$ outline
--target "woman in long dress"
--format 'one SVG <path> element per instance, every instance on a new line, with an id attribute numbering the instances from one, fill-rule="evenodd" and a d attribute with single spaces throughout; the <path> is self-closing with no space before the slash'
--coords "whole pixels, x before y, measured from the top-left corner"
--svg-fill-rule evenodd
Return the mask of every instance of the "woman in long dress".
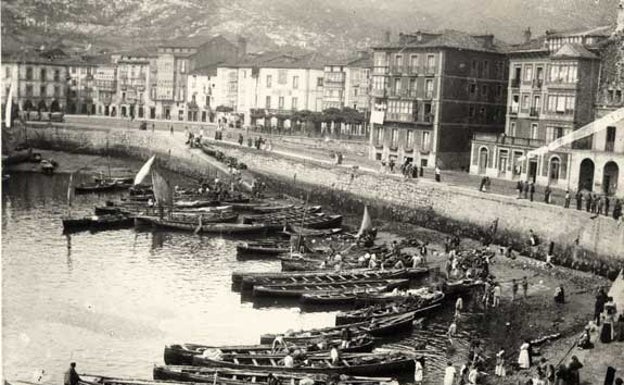
<path id="1" fill-rule="evenodd" d="M 529 369 L 530 367 L 530 358 L 529 354 L 530 344 L 528 340 L 524 340 L 526 341 L 521 345 L 518 360 L 519 367 L 522 369 Z"/>
<path id="2" fill-rule="evenodd" d="M 505 362 L 504 353 L 506 352 L 502 349 L 497 353 L 496 358 L 495 376 L 504 377 L 506 376 Z"/>
<path id="3" fill-rule="evenodd" d="M 422 383 L 423 379 L 424 369 L 423 365 L 424 359 L 423 357 L 420 357 L 415 360 L 415 372 L 414 381 L 416 385 L 420 385 Z"/>
<path id="4" fill-rule="evenodd" d="M 449 361 L 445 370 L 444 383 L 444 385 L 453 385 L 455 384 L 456 370 L 453 365 L 452 362 Z"/>

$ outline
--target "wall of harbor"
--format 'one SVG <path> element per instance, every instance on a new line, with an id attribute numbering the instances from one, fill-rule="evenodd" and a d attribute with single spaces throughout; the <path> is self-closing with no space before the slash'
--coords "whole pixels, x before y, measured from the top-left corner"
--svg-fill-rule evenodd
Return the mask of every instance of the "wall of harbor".
<path id="1" fill-rule="evenodd" d="M 512 197 L 492 195 L 467 188 L 437 183 L 428 179 L 405 180 L 394 176 L 365 173 L 310 160 L 296 160 L 280 155 L 220 142 L 216 144 L 222 152 L 247 164 L 254 176 L 263 178 L 278 191 L 304 197 L 309 194 L 311 201 L 323 201 L 345 206 L 346 211 L 358 212 L 364 202 L 370 205 L 375 218 L 404 221 L 447 232 L 459 231 L 464 235 L 478 238 L 484 235 L 494 220 L 498 219 L 497 241 L 506 244 L 513 244 L 520 249 L 525 245 L 531 228 L 545 244 L 554 240 L 560 253 L 572 253 L 598 256 L 607 261 L 624 261 L 624 227 L 609 217 L 591 217 L 588 213 L 525 200 L 517 200 Z M 156 153 L 161 160 L 162 165 L 174 171 L 197 177 L 214 176 L 215 166 L 227 173 L 223 165 L 198 152 L 190 151 L 184 146 L 181 133 L 172 136 L 168 133 L 118 129 L 30 128 L 28 134 L 31 144 L 39 147 L 80 152 L 103 153 L 108 149 L 115 154 L 144 159 Z"/>

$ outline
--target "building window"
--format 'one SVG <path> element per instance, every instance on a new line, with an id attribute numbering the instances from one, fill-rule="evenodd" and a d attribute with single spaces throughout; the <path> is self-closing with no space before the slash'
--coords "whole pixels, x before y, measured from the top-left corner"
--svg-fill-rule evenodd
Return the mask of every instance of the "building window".
<path id="1" fill-rule="evenodd" d="M 266 86 L 267 88 L 271 88 L 272 84 L 272 75 L 267 75 L 266 78 Z"/>
<path id="2" fill-rule="evenodd" d="M 412 72 L 417 72 L 418 68 L 418 55 L 411 55 L 410 58 L 410 68 Z"/>
<path id="3" fill-rule="evenodd" d="M 278 84 L 286 84 L 287 82 L 287 74 L 288 74 L 287 70 L 278 70 Z"/>
<path id="4" fill-rule="evenodd" d="M 32 80 L 33 76 L 33 72 L 32 67 L 27 67 L 26 70 L 26 80 Z"/>
<path id="5" fill-rule="evenodd" d="M 272 108 L 271 107 L 271 96 L 266 96 L 265 108 L 268 109 Z"/>
<path id="6" fill-rule="evenodd" d="M 61 96 L 60 87 L 61 86 L 54 86 L 54 97 L 58 97 Z"/>
<path id="7" fill-rule="evenodd" d="M 428 55 L 427 58 L 427 67 L 428 71 L 433 72 L 435 69 L 435 56 L 433 55 Z"/>
<path id="8" fill-rule="evenodd" d="M 524 81 L 532 81 L 533 77 L 533 66 L 531 65 L 529 65 L 525 67 L 524 77 Z"/>
<path id="9" fill-rule="evenodd" d="M 422 149 L 425 150 L 429 150 L 430 146 L 430 132 L 426 131 L 423 131 L 422 136 Z"/>
<path id="10" fill-rule="evenodd" d="M 560 177 L 560 159 L 557 157 L 553 157 L 550 161 L 550 165 L 549 170 L 550 168 L 549 179 L 552 181 L 557 181 Z"/>
<path id="11" fill-rule="evenodd" d="M 483 62 L 483 77 L 488 78 L 489 76 L 489 63 L 487 60 Z"/>
<path id="12" fill-rule="evenodd" d="M 475 115 L 475 107 L 472 105 L 470 105 L 469 108 L 469 115 L 470 117 L 474 117 Z"/>
<path id="13" fill-rule="evenodd" d="M 537 139 L 538 137 L 538 124 L 534 123 L 531 126 L 531 139 Z"/>
<path id="14" fill-rule="evenodd" d="M 317 87 L 323 87 L 323 79 L 324 78 L 321 77 L 317 78 Z"/>
<path id="15" fill-rule="evenodd" d="M 381 144 L 383 141 L 383 133 L 384 128 L 382 127 L 378 127 L 376 130 L 376 142 L 377 144 Z"/>
<path id="16" fill-rule="evenodd" d="M 27 85 L 26 86 L 26 90 L 25 88 L 26 94 L 26 96 L 33 96 L 33 86 L 29 84 Z"/>
<path id="17" fill-rule="evenodd" d="M 433 96 L 433 80 L 431 79 L 427 79 L 425 84 L 426 92 L 426 97 L 428 98 L 432 98 Z"/>
<path id="18" fill-rule="evenodd" d="M 476 93 L 476 91 L 477 87 L 476 84 L 472 83 L 474 84 L 470 84 L 470 93 L 473 97 Z"/>
<path id="19" fill-rule="evenodd" d="M 72 74 L 76 74 L 76 67 L 72 67 L 71 66 L 70 71 Z"/>
<path id="20" fill-rule="evenodd" d="M 614 146 L 616 135 L 616 127 L 614 126 L 608 126 L 606 136 L 605 151 L 612 152 L 614 151 Z"/>
<path id="21" fill-rule="evenodd" d="M 392 129 L 391 146 L 393 148 L 397 148 L 398 142 L 398 129 L 394 128 Z"/>
<path id="22" fill-rule="evenodd" d="M 514 121 L 515 122 L 510 122 L 509 130 L 508 135 L 512 137 L 515 137 L 516 135 L 516 122 Z"/>
<path id="23" fill-rule="evenodd" d="M 284 109 L 284 97 L 279 97 L 278 100 L 278 109 Z"/>
<path id="24" fill-rule="evenodd" d="M 401 87 L 401 79 L 399 78 L 395 78 L 394 81 L 394 93 L 398 95 L 400 91 Z"/>
<path id="25" fill-rule="evenodd" d="M 298 106 L 298 99 L 297 97 L 293 97 L 292 100 L 292 110 L 297 110 Z"/>
<path id="26" fill-rule="evenodd" d="M 47 90 L 45 85 L 41 85 L 40 88 L 40 97 L 44 98 L 47 97 Z"/>
<path id="27" fill-rule="evenodd" d="M 562 137 L 564 132 L 563 127 L 550 126 L 547 128 L 548 132 L 548 142 L 551 142 L 557 139 Z"/>
<path id="28" fill-rule="evenodd" d="M 406 146 L 409 150 L 410 149 L 413 147 L 414 137 L 414 132 L 410 130 L 407 131 L 406 140 Z"/>
<path id="29" fill-rule="evenodd" d="M 522 96 L 522 103 L 521 107 L 524 111 L 525 110 L 529 108 L 529 95 L 526 95 L 526 94 Z"/>
<path id="30" fill-rule="evenodd" d="M 40 80 L 43 82 L 47 81 L 47 72 L 45 68 L 42 68 L 40 71 Z"/>
<path id="31" fill-rule="evenodd" d="M 59 82 L 60 80 L 60 72 L 59 70 L 55 70 L 54 73 L 54 80 L 55 82 Z"/>
<path id="32" fill-rule="evenodd" d="M 5 68 L 5 78 L 10 78 L 11 76 L 10 71 L 10 67 L 8 66 L 6 67 Z"/>
<path id="33" fill-rule="evenodd" d="M 299 76 L 293 76 L 293 89 L 298 89 L 299 81 Z"/>

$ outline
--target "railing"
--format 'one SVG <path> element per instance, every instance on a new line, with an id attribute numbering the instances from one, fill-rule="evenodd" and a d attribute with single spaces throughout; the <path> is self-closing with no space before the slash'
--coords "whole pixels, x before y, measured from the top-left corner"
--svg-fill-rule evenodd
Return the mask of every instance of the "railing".
<path id="1" fill-rule="evenodd" d="M 417 98 L 418 94 L 417 90 L 413 89 L 409 90 L 408 96 L 412 98 Z"/>
<path id="2" fill-rule="evenodd" d="M 386 121 L 399 122 L 414 122 L 415 120 L 415 115 L 411 113 L 397 113 L 387 112 L 385 118 Z"/>
<path id="3" fill-rule="evenodd" d="M 531 108 L 529 114 L 532 117 L 538 117 L 540 113 L 540 110 L 536 108 Z"/>
<path id="4" fill-rule="evenodd" d="M 509 136 L 493 134 L 483 133 L 475 133 L 472 140 L 483 142 L 502 144 L 509 145 L 514 145 L 518 146 L 535 148 L 543 146 L 546 144 L 546 141 L 539 139 L 526 138 Z"/>
<path id="5" fill-rule="evenodd" d="M 326 76 L 324 82 L 328 84 L 342 84 L 345 82 L 345 78 L 344 76 L 336 77 L 330 77 Z"/>
<path id="6" fill-rule="evenodd" d="M 377 74 L 378 75 L 384 75 L 388 74 L 389 70 L 389 67 L 385 66 L 375 66 L 373 69 L 373 75 Z"/>
<path id="7" fill-rule="evenodd" d="M 510 84 L 512 88 L 518 88 L 520 85 L 520 79 L 519 79 L 516 78 L 511 80 Z"/>
<path id="8" fill-rule="evenodd" d="M 437 67 L 435 66 L 429 66 L 425 67 L 425 74 L 430 75 L 431 75 L 436 73 Z"/>
<path id="9" fill-rule="evenodd" d="M 614 152 L 614 142 L 612 141 L 607 141 L 605 145 L 605 151 L 608 152 Z"/>
<path id="10" fill-rule="evenodd" d="M 373 89 L 371 90 L 371 94 L 373 97 L 377 97 L 382 98 L 387 96 L 387 93 L 385 89 L 382 90 L 378 89 Z"/>
<path id="11" fill-rule="evenodd" d="M 404 72 L 404 67 L 399 65 L 395 65 L 390 67 L 390 74 L 400 74 Z"/>
<path id="12" fill-rule="evenodd" d="M 433 91 L 426 91 L 424 97 L 426 99 L 432 99 L 433 97 Z"/>
<path id="13" fill-rule="evenodd" d="M 421 68 L 418 66 L 412 66 L 408 67 L 408 72 L 411 74 L 417 74 L 421 72 Z"/>
<path id="14" fill-rule="evenodd" d="M 541 89 L 543 84 L 543 80 L 539 79 L 535 79 L 534 81 L 533 79 L 533 88 Z"/>
<path id="15" fill-rule="evenodd" d="M 519 111 L 519 107 L 514 107 L 510 106 L 509 109 L 509 114 L 512 115 L 517 115 Z"/>

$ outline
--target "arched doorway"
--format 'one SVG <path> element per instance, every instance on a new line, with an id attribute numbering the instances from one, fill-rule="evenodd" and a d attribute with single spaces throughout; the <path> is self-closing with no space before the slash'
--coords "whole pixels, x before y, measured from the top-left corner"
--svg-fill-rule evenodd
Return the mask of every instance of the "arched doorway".
<path id="1" fill-rule="evenodd" d="M 34 106 L 31 100 L 29 99 L 28 99 L 24 102 L 23 109 L 23 110 L 27 111 L 34 110 Z"/>
<path id="2" fill-rule="evenodd" d="M 554 156 L 550 159 L 549 164 L 549 182 L 552 182 L 557 183 L 560 178 L 560 174 L 561 162 L 559 158 L 559 157 Z"/>
<path id="3" fill-rule="evenodd" d="M 121 115 L 122 117 L 126 117 L 126 108 L 127 107 L 123 106 L 121 108 Z"/>
<path id="4" fill-rule="evenodd" d="M 594 162 L 590 159 L 587 158 L 582 161 L 580 165 L 579 176 L 578 189 L 581 190 L 585 189 L 593 192 L 593 187 L 594 173 L 595 167 Z"/>
<path id="5" fill-rule="evenodd" d="M 479 174 L 485 174 L 487 167 L 488 158 L 489 152 L 487 148 L 486 147 L 482 147 L 479 151 Z"/>
<path id="6" fill-rule="evenodd" d="M 610 161 L 605 164 L 603 171 L 603 182 L 602 184 L 603 188 L 603 192 L 607 195 L 611 196 L 615 194 L 618 186 L 619 169 L 618 165 L 614 161 Z"/>
<path id="7" fill-rule="evenodd" d="M 47 106 L 44 100 L 41 100 L 38 104 L 38 110 L 41 111 L 47 111 Z"/>
<path id="8" fill-rule="evenodd" d="M 54 99 L 56 100 L 53 100 L 50 107 L 50 111 L 53 112 L 60 112 L 60 106 L 58 100 Z"/>

